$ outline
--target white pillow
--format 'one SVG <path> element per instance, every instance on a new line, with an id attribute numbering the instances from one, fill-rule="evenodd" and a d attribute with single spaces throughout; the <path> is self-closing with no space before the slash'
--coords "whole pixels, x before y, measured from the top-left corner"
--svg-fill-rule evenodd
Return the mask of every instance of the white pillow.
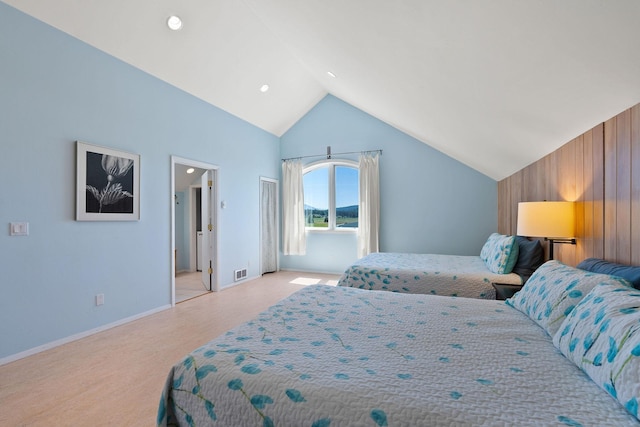
<path id="1" fill-rule="evenodd" d="M 592 380 L 615 398 L 632 414 L 640 420 L 638 405 L 640 401 L 640 290 L 634 289 L 621 278 L 619 283 L 604 283 L 595 287 L 576 307 L 567 317 L 553 339 L 554 345 L 568 358 L 589 375 Z"/>

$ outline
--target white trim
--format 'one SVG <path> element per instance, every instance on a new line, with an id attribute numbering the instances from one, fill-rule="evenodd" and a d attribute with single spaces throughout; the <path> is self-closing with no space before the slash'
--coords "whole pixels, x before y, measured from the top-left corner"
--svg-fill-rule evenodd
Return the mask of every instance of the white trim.
<path id="1" fill-rule="evenodd" d="M 175 164 L 185 165 L 207 170 L 212 171 L 214 177 L 213 181 L 214 186 L 212 190 L 214 194 L 215 202 L 213 205 L 215 210 L 211 213 L 213 217 L 213 226 L 216 231 L 214 243 L 215 263 L 213 267 L 213 291 L 219 291 L 219 240 L 218 225 L 219 217 L 216 206 L 217 206 L 219 190 L 219 183 L 218 166 L 203 162 L 180 157 L 172 155 L 171 160 L 170 174 L 171 178 L 169 198 L 171 207 L 170 214 L 170 238 L 171 242 L 170 261 L 171 302 L 171 306 L 175 306 L 175 255 L 175 204 L 173 203 L 175 191 Z"/>
<path id="2" fill-rule="evenodd" d="M 240 285 L 249 281 L 254 280 L 260 278 L 260 276 L 247 276 L 247 277 L 243 279 L 236 282 L 231 282 L 225 285 L 220 287 L 219 291 L 220 291 L 234 287 Z"/>
<path id="3" fill-rule="evenodd" d="M 338 272 L 334 271 L 316 270 L 305 269 L 295 268 L 281 268 L 280 272 L 281 271 L 297 272 L 304 273 L 328 274 L 331 275 L 341 275 L 345 273 L 342 271 Z"/>
<path id="4" fill-rule="evenodd" d="M 166 305 L 129 317 L 86 331 L 47 343 L 16 354 L 11 355 L 0 359 L 0 366 L 48 350 L 52 349 L 71 342 L 76 341 L 107 330 L 142 318 L 171 308 L 171 305 Z"/>
<path id="5" fill-rule="evenodd" d="M 308 234 L 320 233 L 323 234 L 355 234 L 358 232 L 358 228 L 344 227 L 336 227 L 332 229 L 319 227 L 305 227 L 305 232 Z"/>
<path id="6" fill-rule="evenodd" d="M 326 159 L 321 160 L 310 163 L 303 166 L 303 174 L 312 170 L 317 169 L 330 164 L 346 166 L 353 167 L 357 169 L 359 168 L 359 163 L 356 161 L 344 159 L 332 159 L 334 158 L 328 160 Z"/>

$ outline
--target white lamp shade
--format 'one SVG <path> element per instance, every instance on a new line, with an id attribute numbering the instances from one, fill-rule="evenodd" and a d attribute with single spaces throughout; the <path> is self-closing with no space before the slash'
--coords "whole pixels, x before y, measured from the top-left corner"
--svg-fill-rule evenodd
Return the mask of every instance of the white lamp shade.
<path id="1" fill-rule="evenodd" d="M 520 202 L 518 206 L 517 229 L 517 234 L 523 236 L 531 237 L 562 238 L 571 238 L 575 236 L 575 206 L 574 202 L 558 201 L 551 202 L 547 201 L 541 202 Z"/>

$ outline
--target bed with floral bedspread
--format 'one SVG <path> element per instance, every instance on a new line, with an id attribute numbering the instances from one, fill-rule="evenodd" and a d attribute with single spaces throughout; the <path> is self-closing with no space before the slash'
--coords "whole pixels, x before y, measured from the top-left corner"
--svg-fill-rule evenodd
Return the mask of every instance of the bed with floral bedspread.
<path id="1" fill-rule="evenodd" d="M 478 256 L 466 256 L 431 254 L 401 253 L 372 253 L 358 260 L 346 270 L 339 281 L 338 285 L 370 290 L 383 290 L 404 293 L 412 293 L 487 299 L 496 299 L 496 294 L 491 282 L 510 284 L 521 284 L 522 280 L 520 276 L 514 273 L 504 274 L 496 274 L 489 270 L 483 260 Z"/>
<path id="2" fill-rule="evenodd" d="M 639 426 L 638 419 L 632 415 L 633 403 L 626 408 L 561 353 L 553 344 L 554 331 L 564 332 L 560 321 L 553 330 L 543 327 L 530 317 L 538 315 L 534 308 L 529 315 L 505 302 L 440 296 L 392 293 L 314 284 L 304 288 L 251 320 L 190 353 L 171 368 L 160 402 L 157 423 L 163 426 L 405 426 L 500 425 Z M 561 282 L 560 286 L 568 293 L 559 297 L 570 304 L 577 297 L 575 285 Z M 536 283 L 530 294 L 547 296 Z M 620 348 L 620 359 L 626 358 L 625 348 Z M 638 369 L 633 359 L 631 375 Z M 542 280 L 556 280 L 549 273 Z M 538 297 L 528 296 L 529 304 Z M 557 312 L 546 310 L 553 318 Z M 540 305 L 545 313 L 545 300 Z"/>

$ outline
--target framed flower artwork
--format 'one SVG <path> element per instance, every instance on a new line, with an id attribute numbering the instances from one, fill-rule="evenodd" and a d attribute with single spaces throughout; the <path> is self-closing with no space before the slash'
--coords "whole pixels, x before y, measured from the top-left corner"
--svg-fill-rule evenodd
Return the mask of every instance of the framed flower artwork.
<path id="1" fill-rule="evenodd" d="M 77 179 L 76 202 L 76 221 L 135 221 L 140 219 L 140 187 L 139 183 L 140 175 L 140 156 L 138 155 L 77 141 Z"/>

